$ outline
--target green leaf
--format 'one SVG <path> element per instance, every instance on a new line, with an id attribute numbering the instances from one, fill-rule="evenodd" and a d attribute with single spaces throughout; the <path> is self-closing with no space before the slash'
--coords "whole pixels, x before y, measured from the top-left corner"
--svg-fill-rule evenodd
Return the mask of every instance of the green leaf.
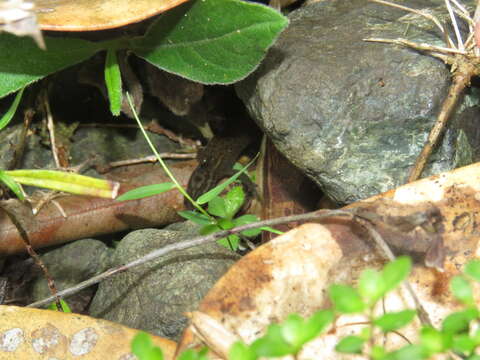
<path id="1" fill-rule="evenodd" d="M 202 235 L 206 235 L 217 232 L 222 230 L 217 224 L 213 224 L 209 223 L 211 224 L 206 225 L 201 228 L 199 233 Z"/>
<path id="2" fill-rule="evenodd" d="M 226 204 L 224 198 L 217 196 L 208 202 L 208 212 L 212 215 L 223 218 L 227 218 Z"/>
<path id="3" fill-rule="evenodd" d="M 470 322 L 478 317 L 478 310 L 475 308 L 469 308 L 464 310 L 452 313 L 445 317 L 442 323 L 442 332 L 446 333 L 457 334 L 463 332 L 468 332 Z"/>
<path id="4" fill-rule="evenodd" d="M 342 353 L 355 354 L 359 354 L 363 351 L 362 350 L 365 340 L 357 336 L 356 336 L 350 335 L 352 336 L 347 336 L 341 339 L 339 343 L 336 345 L 335 349 L 336 351 Z"/>
<path id="5" fill-rule="evenodd" d="M 258 219 L 255 215 L 251 214 L 246 214 L 234 219 L 234 221 L 235 227 L 244 225 L 259 221 L 258 220 Z M 249 237 L 254 237 L 258 236 L 261 232 L 261 228 L 256 228 L 254 229 L 246 230 L 241 232 L 242 235 Z"/>
<path id="6" fill-rule="evenodd" d="M 275 234 L 280 235 L 284 234 L 284 232 L 267 226 L 263 226 L 265 227 L 261 227 L 260 230 L 264 231 L 268 231 Z"/>
<path id="7" fill-rule="evenodd" d="M 240 238 L 236 235 L 231 235 L 226 238 L 222 238 L 217 241 L 217 243 L 233 251 L 235 251 L 238 249 L 240 241 Z"/>
<path id="8" fill-rule="evenodd" d="M 426 358 L 424 356 L 422 347 L 418 345 L 407 345 L 402 348 L 398 350 L 392 352 L 386 355 L 382 360 L 422 360 Z"/>
<path id="9" fill-rule="evenodd" d="M 226 217 L 233 218 L 240 209 L 244 203 L 245 199 L 245 194 L 242 186 L 234 186 L 224 197 L 225 201 L 225 205 Z"/>
<path id="10" fill-rule="evenodd" d="M 201 205 L 206 203 L 210 201 L 214 198 L 220 195 L 227 187 L 238 179 L 248 168 L 256 159 L 258 155 L 244 167 L 228 179 L 210 190 L 202 195 L 197 199 L 197 203 Z"/>
<path id="11" fill-rule="evenodd" d="M 68 304 L 62 299 L 60 299 L 60 304 L 64 313 L 72 313 L 72 312 Z M 55 302 L 52 302 L 48 307 L 49 310 L 58 311 L 57 307 Z"/>
<path id="12" fill-rule="evenodd" d="M 222 218 L 217 220 L 217 224 L 220 228 L 224 230 L 228 230 L 234 228 L 235 226 L 234 222 L 233 221 L 229 219 Z"/>
<path id="13" fill-rule="evenodd" d="M 467 334 L 460 334 L 462 335 L 455 336 L 453 339 L 452 349 L 457 352 L 463 355 L 468 355 L 472 353 L 476 346 L 477 345 L 474 340 L 470 338 L 471 337 Z"/>
<path id="14" fill-rule="evenodd" d="M 416 311 L 412 310 L 403 310 L 403 311 L 387 313 L 374 320 L 374 324 L 380 327 L 383 332 L 388 332 L 397 330 L 411 322 L 416 315 Z"/>
<path id="15" fill-rule="evenodd" d="M 5 173 L 5 171 L 0 170 L 0 181 L 6 185 L 17 197 L 19 199 L 20 199 L 22 202 L 25 198 L 20 185 L 10 176 Z"/>
<path id="16" fill-rule="evenodd" d="M 46 76 L 62 69 L 80 62 L 90 57 L 104 46 L 100 41 L 96 43 L 70 37 L 68 38 L 51 38 L 45 37 L 46 46 L 49 51 L 44 51 L 38 48 L 34 42 L 29 38 L 22 38 L 6 33 L 0 33 L 0 49 L 8 49 L 8 51 L 0 51 L 0 98 L 17 91 L 34 82 Z"/>
<path id="17" fill-rule="evenodd" d="M 151 336 L 144 332 L 139 332 L 132 341 L 131 346 L 131 350 L 133 354 L 137 356 L 139 360 L 163 360 L 163 354 L 160 348 L 154 346 L 150 337 Z"/>
<path id="18" fill-rule="evenodd" d="M 438 353 L 442 352 L 450 347 L 451 341 L 451 337 L 433 328 L 429 327 L 425 327 L 421 329 L 420 335 L 421 343 L 422 348 L 428 356 Z"/>
<path id="19" fill-rule="evenodd" d="M 455 297 L 467 305 L 474 305 L 473 293 L 470 282 L 466 278 L 462 276 L 456 276 L 451 279 L 450 286 L 451 290 Z"/>
<path id="20" fill-rule="evenodd" d="M 22 184 L 46 188 L 76 194 L 109 198 L 115 198 L 118 188 L 118 183 L 77 174 L 65 172 L 49 170 L 14 170 L 4 172 L 13 178 L 17 182 Z"/>
<path id="21" fill-rule="evenodd" d="M 177 212 L 180 216 L 197 224 L 202 225 L 211 225 L 213 220 L 209 217 L 203 214 L 196 212 L 187 210 L 185 211 L 179 211 Z"/>
<path id="22" fill-rule="evenodd" d="M 472 260 L 467 263 L 464 270 L 465 274 L 469 275 L 470 276 L 477 281 L 480 281 L 480 260 Z"/>
<path id="23" fill-rule="evenodd" d="M 12 104 L 5 114 L 0 118 L 0 130 L 1 130 L 7 126 L 14 116 L 23 94 L 23 92 L 25 88 L 22 88 L 16 95 Z"/>
<path id="24" fill-rule="evenodd" d="M 348 314 L 349 313 L 357 313 L 361 312 L 365 309 L 365 305 L 357 291 L 353 288 L 349 286 L 335 284 L 330 286 L 329 291 L 329 295 L 332 302 L 336 310 L 342 313 Z"/>
<path id="25" fill-rule="evenodd" d="M 285 340 L 295 348 L 295 352 L 298 352 L 303 346 L 303 345 L 317 337 L 334 319 L 334 315 L 332 311 L 328 310 L 323 310 L 317 312 L 308 319 L 304 319 L 300 316 L 296 314 L 290 314 L 282 325 L 281 323 L 282 333 Z"/>
<path id="26" fill-rule="evenodd" d="M 374 345 L 372 348 L 371 353 L 371 358 L 374 360 L 380 360 L 384 358 L 386 354 L 386 351 L 384 347 L 378 345 Z"/>
<path id="27" fill-rule="evenodd" d="M 277 324 L 273 324 L 268 327 L 267 332 L 264 336 L 258 339 L 252 343 L 251 348 L 257 356 L 262 357 L 276 357 L 283 356 L 295 353 L 295 348 L 290 345 L 283 337 L 282 333 L 281 326 Z"/>
<path id="28" fill-rule="evenodd" d="M 133 52 L 155 65 L 167 71 L 204 84 L 229 84 L 241 80 L 254 70 L 264 57 L 268 49 L 288 23 L 287 19 L 274 9 L 262 5 L 236 0 L 203 0 L 187 2 L 163 14 L 159 19 L 149 30 L 144 38 L 140 38 L 131 42 Z"/>
<path id="29" fill-rule="evenodd" d="M 139 187 L 129 191 L 123 194 L 116 198 L 116 201 L 121 201 L 134 200 L 148 197 L 152 196 L 157 195 L 170 190 L 176 187 L 174 183 L 168 182 L 166 183 L 156 184 Z"/>
<path id="30" fill-rule="evenodd" d="M 398 286 L 402 281 L 406 279 L 409 274 L 411 270 L 411 259 L 406 256 L 401 256 L 389 263 L 384 267 L 381 273 L 385 287 L 385 293 L 392 290 Z"/>
<path id="31" fill-rule="evenodd" d="M 386 289 L 382 275 L 379 272 L 372 269 L 366 269 L 361 273 L 359 281 L 358 290 L 363 299 L 369 304 L 372 305 L 382 297 L 385 295 Z"/>
<path id="32" fill-rule="evenodd" d="M 117 57 L 117 49 L 108 48 L 107 51 L 105 66 L 105 81 L 107 89 L 110 106 L 111 113 L 115 116 L 119 116 L 121 110 L 123 93 L 122 92 L 122 82 L 120 70 Z"/>
<path id="33" fill-rule="evenodd" d="M 229 354 L 228 359 L 231 360 L 255 360 L 258 358 L 255 354 L 248 346 L 243 343 L 239 341 L 236 341 L 231 347 L 229 351 Z"/>

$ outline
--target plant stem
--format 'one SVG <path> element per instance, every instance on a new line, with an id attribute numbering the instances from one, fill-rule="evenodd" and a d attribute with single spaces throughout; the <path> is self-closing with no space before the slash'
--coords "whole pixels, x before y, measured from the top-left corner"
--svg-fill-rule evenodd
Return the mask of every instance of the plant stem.
<path id="1" fill-rule="evenodd" d="M 194 206 L 198 210 L 205 216 L 212 217 L 205 210 L 190 197 L 186 191 L 176 179 L 168 167 L 160 156 L 155 147 L 149 138 L 134 108 L 132 100 L 129 92 L 126 92 L 127 99 L 133 113 L 135 119 L 141 131 L 152 151 L 156 156 L 158 161 L 167 175 L 172 181 L 183 196 L 189 200 Z"/>

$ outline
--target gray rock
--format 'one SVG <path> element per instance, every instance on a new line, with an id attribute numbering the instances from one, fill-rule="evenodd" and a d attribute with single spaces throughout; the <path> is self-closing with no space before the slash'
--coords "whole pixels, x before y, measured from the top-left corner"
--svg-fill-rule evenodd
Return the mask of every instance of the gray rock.
<path id="1" fill-rule="evenodd" d="M 166 338 L 176 339 L 187 323 L 184 313 L 195 309 L 198 303 L 217 280 L 237 259 L 237 255 L 214 243 L 179 251 L 137 267 L 101 283 L 90 307 L 90 315 L 95 316 L 147 331 Z M 183 224 L 182 232 L 176 224 L 173 230 L 142 229 L 128 234 L 118 245 L 113 258 L 113 266 L 124 264 L 140 257 L 154 250 L 198 234 L 198 228 Z"/>
<path id="2" fill-rule="evenodd" d="M 47 268 L 56 285 L 59 290 L 67 288 L 77 284 L 106 270 L 109 266 L 109 260 L 114 250 L 107 247 L 103 242 L 92 239 L 83 239 L 65 245 L 56 249 L 51 250 L 40 257 Z M 32 294 L 34 301 L 40 300 L 50 295 L 46 280 L 42 274 L 32 283 Z M 68 304 L 71 306 L 73 311 L 82 311 L 75 306 L 76 302 L 81 302 L 93 292 L 92 287 L 81 292 L 79 296 L 67 299 Z"/>
<path id="3" fill-rule="evenodd" d="M 359 200 L 396 187 L 405 182 L 409 171 L 421 149 L 435 120 L 450 84 L 449 69 L 439 60 L 412 50 L 388 44 L 372 43 L 361 41 L 367 37 L 401 38 L 438 45 L 442 44 L 432 24 L 397 9 L 361 0 L 333 0 L 313 3 L 290 14 L 290 25 L 269 53 L 265 61 L 255 73 L 237 86 L 237 92 L 259 124 L 282 153 L 322 187 L 328 196 L 342 204 Z M 456 131 L 448 131 L 424 175 L 453 169 L 456 159 L 465 158 L 456 154 Z M 433 5 L 438 6 L 438 2 L 417 0 L 409 2 L 410 7 L 423 8 Z"/>

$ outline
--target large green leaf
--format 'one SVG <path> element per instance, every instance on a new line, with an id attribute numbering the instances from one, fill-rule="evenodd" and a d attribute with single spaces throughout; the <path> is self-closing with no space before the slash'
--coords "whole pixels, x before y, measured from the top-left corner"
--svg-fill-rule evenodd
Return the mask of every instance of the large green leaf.
<path id="1" fill-rule="evenodd" d="M 19 90 L 29 84 L 57 71 L 77 63 L 91 56 L 102 47 L 101 43 L 94 43 L 83 40 L 71 38 L 67 39 L 61 38 L 45 38 L 47 51 L 39 49 L 32 39 L 23 37 L 19 37 L 6 33 L 0 33 L 0 98 Z"/>
<path id="2" fill-rule="evenodd" d="M 271 8 L 258 4 L 235 0 L 196 0 L 186 3 L 167 12 L 155 23 L 145 37 L 133 40 L 131 44 L 132 50 L 138 55 L 155 65 L 165 70 L 204 84 L 226 84 L 235 82 L 244 78 L 255 69 L 282 30 L 287 26 L 288 20 L 278 12 Z"/>

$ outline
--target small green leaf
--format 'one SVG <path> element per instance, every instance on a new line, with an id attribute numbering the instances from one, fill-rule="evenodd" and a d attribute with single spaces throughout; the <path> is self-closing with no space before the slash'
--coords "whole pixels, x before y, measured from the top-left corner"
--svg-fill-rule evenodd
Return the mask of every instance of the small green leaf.
<path id="1" fill-rule="evenodd" d="M 234 221 L 235 227 L 244 225 L 259 221 L 258 220 L 258 218 L 254 215 L 250 214 L 246 214 L 234 219 Z M 242 235 L 249 237 L 254 237 L 258 236 L 261 232 L 261 228 L 256 228 L 254 229 L 246 230 L 241 232 Z"/>
<path id="2" fill-rule="evenodd" d="M 470 322 L 478 317 L 478 310 L 475 308 L 469 308 L 464 310 L 452 313 L 445 317 L 442 323 L 442 332 L 452 334 L 456 334 L 468 331 Z"/>
<path id="3" fill-rule="evenodd" d="M 282 325 L 282 333 L 285 339 L 299 351 L 303 345 L 317 337 L 334 319 L 334 315 L 332 311 L 328 310 L 321 310 L 312 315 L 311 317 L 305 320 L 301 317 L 295 314 L 291 314 Z"/>
<path id="4" fill-rule="evenodd" d="M 273 324 L 268 327 L 267 332 L 264 336 L 260 338 L 253 342 L 251 348 L 257 356 L 262 357 L 278 357 L 287 355 L 295 353 L 295 348 L 290 345 L 286 341 L 283 337 L 282 333 L 281 326 L 277 324 Z"/>
<path id="5" fill-rule="evenodd" d="M 433 328 L 429 327 L 425 327 L 421 329 L 420 337 L 422 348 L 428 356 L 438 353 L 442 352 L 450 347 L 451 341 L 451 337 Z"/>
<path id="6" fill-rule="evenodd" d="M 218 219 L 217 224 L 220 228 L 224 230 L 228 230 L 233 228 L 235 227 L 235 223 L 231 220 L 230 219 L 220 218 L 222 219 Z"/>
<path id="7" fill-rule="evenodd" d="M 163 360 L 163 354 L 160 348 L 154 346 L 150 337 L 147 333 L 139 332 L 132 341 L 131 346 L 131 350 L 133 354 L 137 356 L 141 360 Z"/>
<path id="8" fill-rule="evenodd" d="M 353 288 L 349 286 L 343 285 L 339 285 L 335 284 L 330 286 L 329 291 L 330 300 L 331 299 L 336 310 L 342 313 L 348 314 L 349 313 L 356 313 L 361 312 L 365 309 L 365 305 L 357 291 Z"/>
<path id="9" fill-rule="evenodd" d="M 385 292 L 391 291 L 399 285 L 402 281 L 406 279 L 409 274 L 411 270 L 411 259 L 406 256 L 401 256 L 396 259 L 385 266 L 381 272 L 381 275 L 383 279 L 383 283 L 385 286 Z"/>
<path id="10" fill-rule="evenodd" d="M 120 70 L 118 62 L 116 50 L 109 48 L 107 51 L 105 67 L 105 81 L 107 89 L 110 106 L 110 112 L 115 116 L 119 116 L 121 110 L 123 93 L 122 92 L 122 82 Z"/>
<path id="11" fill-rule="evenodd" d="M 471 354 L 474 350 L 477 344 L 475 342 L 468 334 L 462 334 L 454 337 L 453 340 L 452 349 L 457 352 L 463 355 L 467 356 Z"/>
<path id="12" fill-rule="evenodd" d="M 273 43 L 280 33 L 288 25 L 288 20 L 278 12 L 271 8 L 257 4 L 236 0 L 204 0 L 185 3 L 164 13 L 154 25 L 150 28 L 145 37 L 135 39 L 130 43 L 134 52 L 151 63 L 165 70 L 204 84 L 227 84 L 235 82 L 245 77 L 256 68 L 265 55 L 267 50 Z"/>
<path id="13" fill-rule="evenodd" d="M 121 201 L 134 200 L 148 197 L 152 196 L 157 195 L 170 190 L 176 188 L 175 184 L 170 182 L 165 182 L 167 183 L 156 184 L 139 187 L 129 191 L 123 194 L 116 198 L 116 201 Z"/>
<path id="14" fill-rule="evenodd" d="M 60 304 L 64 313 L 72 313 L 72 312 L 68 304 L 62 299 L 60 299 Z M 49 310 L 53 310 L 56 311 L 58 310 L 55 302 L 52 302 L 48 307 Z"/>
<path id="15" fill-rule="evenodd" d="M 382 360 L 422 360 L 427 358 L 424 356 L 424 352 L 421 346 L 417 345 L 407 345 L 402 348 L 398 350 L 392 352 L 386 355 Z"/>
<path id="16" fill-rule="evenodd" d="M 378 272 L 372 269 L 366 269 L 361 273 L 359 281 L 358 290 L 363 299 L 369 304 L 372 305 L 382 297 L 385 295 L 386 289 L 382 275 Z"/>
<path id="17" fill-rule="evenodd" d="M 341 339 L 339 343 L 336 345 L 335 349 L 336 351 L 342 353 L 355 354 L 359 354 L 363 351 L 362 350 L 365 340 L 357 336 L 356 336 L 350 335 L 352 336 L 347 336 Z"/>
<path id="18" fill-rule="evenodd" d="M 226 209 L 226 203 L 224 199 L 224 198 L 217 196 L 208 202 L 208 212 L 212 215 L 223 218 L 227 218 L 228 217 Z"/>
<path id="19" fill-rule="evenodd" d="M 118 190 L 118 183 L 72 173 L 49 170 L 14 170 L 4 172 L 13 178 L 17 182 L 26 185 L 48 188 L 54 190 L 62 191 L 76 194 L 101 197 L 106 198 L 115 198 Z"/>
<path id="20" fill-rule="evenodd" d="M 243 343 L 239 341 L 236 341 L 231 347 L 229 351 L 229 354 L 228 359 L 231 360 L 255 360 L 258 358 L 257 357 L 253 351 L 248 346 Z"/>
<path id="21" fill-rule="evenodd" d="M 211 224 L 206 225 L 201 228 L 199 233 L 202 235 L 206 235 L 214 233 L 222 230 L 217 224 L 213 224 L 209 223 Z"/>
<path id="22" fill-rule="evenodd" d="M 25 199 L 23 192 L 20 185 L 10 176 L 5 173 L 5 171 L 0 171 L 0 181 L 4 183 L 17 197 L 19 199 L 22 201 Z"/>
<path id="23" fill-rule="evenodd" d="M 217 243 L 233 251 L 235 251 L 238 249 L 240 241 L 240 238 L 236 235 L 231 235 L 226 238 L 222 238 L 217 241 Z"/>
<path id="24" fill-rule="evenodd" d="M 8 51 L 0 51 L 0 98 L 17 91 L 34 82 L 48 75 L 80 62 L 90 57 L 103 47 L 105 43 L 97 42 L 91 42 L 75 38 L 45 37 L 47 51 L 38 48 L 34 42 L 28 38 L 22 38 L 6 33 L 0 33 L 0 49 L 8 49 Z"/>
<path id="25" fill-rule="evenodd" d="M 244 167 L 228 179 L 210 190 L 202 195 L 197 199 L 197 203 L 201 205 L 206 203 L 210 201 L 214 198 L 221 194 L 226 188 L 240 177 L 256 159 L 258 155 Z"/>
<path id="26" fill-rule="evenodd" d="M 179 211 L 177 212 L 180 216 L 197 224 L 202 225 L 211 225 L 213 220 L 209 217 L 203 214 L 197 212 L 186 210 L 184 211 Z"/>
<path id="27" fill-rule="evenodd" d="M 465 277 L 461 276 L 456 276 L 451 279 L 450 286 L 451 290 L 455 297 L 467 305 L 474 305 L 473 291 L 469 282 Z"/>
<path id="28" fill-rule="evenodd" d="M 464 270 L 465 274 L 469 275 L 470 276 L 477 281 L 480 281 L 480 260 L 472 260 L 467 263 Z"/>
<path id="29" fill-rule="evenodd" d="M 415 310 L 404 310 L 399 312 L 393 312 L 387 313 L 374 320 L 374 324 L 380 327 L 383 332 L 388 332 L 397 330 L 406 325 L 412 321 L 416 314 Z"/>
<path id="30" fill-rule="evenodd" d="M 1 130 L 6 126 L 7 126 L 14 116 L 23 94 L 23 92 L 25 88 L 23 88 L 19 91 L 18 91 L 16 95 L 12 104 L 5 114 L 0 118 L 0 130 Z"/>
<path id="31" fill-rule="evenodd" d="M 385 357 L 386 353 L 386 351 L 384 347 L 377 345 L 372 346 L 371 355 L 372 360 L 381 360 Z"/>
<path id="32" fill-rule="evenodd" d="M 238 211 L 239 211 L 243 204 L 245 200 L 245 194 L 242 186 L 234 186 L 224 197 L 225 201 L 225 205 L 226 217 L 233 218 Z"/>

